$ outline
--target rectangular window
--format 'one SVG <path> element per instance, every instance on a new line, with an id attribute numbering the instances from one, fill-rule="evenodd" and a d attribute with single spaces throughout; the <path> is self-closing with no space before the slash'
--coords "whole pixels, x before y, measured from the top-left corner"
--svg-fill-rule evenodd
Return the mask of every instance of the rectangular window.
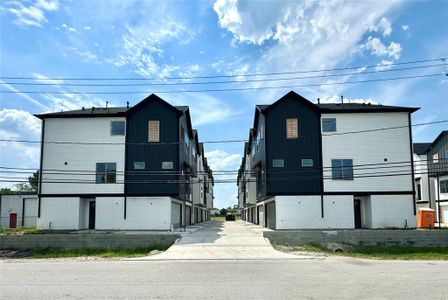
<path id="1" fill-rule="evenodd" d="M 134 169 L 137 170 L 144 170 L 145 168 L 145 162 L 134 162 Z"/>
<path id="2" fill-rule="evenodd" d="M 439 154 L 437 153 L 435 153 L 432 158 L 433 162 L 434 163 L 438 163 L 439 161 Z"/>
<path id="3" fill-rule="evenodd" d="M 152 120 L 148 121 L 148 142 L 160 142 L 160 121 L 158 120 Z"/>
<path id="4" fill-rule="evenodd" d="M 448 193 L 448 180 L 441 180 L 440 183 L 440 193 Z"/>
<path id="5" fill-rule="evenodd" d="M 294 139 L 298 138 L 298 119 L 296 118 L 290 118 L 286 119 L 286 138 L 289 139 Z"/>
<path id="6" fill-rule="evenodd" d="M 272 162 L 272 167 L 275 168 L 283 168 L 284 166 L 284 160 L 282 159 L 274 159 Z"/>
<path id="7" fill-rule="evenodd" d="M 167 162 L 162 162 L 162 169 L 173 169 L 173 162 L 171 161 Z"/>
<path id="8" fill-rule="evenodd" d="M 336 132 L 336 118 L 322 118 L 322 132 Z"/>
<path id="9" fill-rule="evenodd" d="M 125 135 L 125 122 L 123 121 L 111 121 L 110 124 L 111 127 L 110 132 L 112 136 L 117 135 Z"/>
<path id="10" fill-rule="evenodd" d="M 353 160 L 351 159 L 333 159 L 332 162 L 332 179 L 335 180 L 353 180 Z"/>
<path id="11" fill-rule="evenodd" d="M 421 186 L 420 182 L 418 182 L 417 185 L 417 200 L 421 200 L 422 199 Z"/>
<path id="12" fill-rule="evenodd" d="M 96 166 L 96 183 L 116 183 L 116 163 L 97 163 Z"/>
<path id="13" fill-rule="evenodd" d="M 301 162 L 301 166 L 304 167 L 313 167 L 313 159 L 302 159 Z"/>

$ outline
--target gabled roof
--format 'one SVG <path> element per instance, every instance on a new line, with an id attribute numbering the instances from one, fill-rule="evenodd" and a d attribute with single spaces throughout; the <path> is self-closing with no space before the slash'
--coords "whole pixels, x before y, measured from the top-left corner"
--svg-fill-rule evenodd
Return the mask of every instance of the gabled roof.
<path id="1" fill-rule="evenodd" d="M 132 107 L 98 107 L 84 108 L 76 110 L 65 111 L 49 113 L 37 114 L 35 116 L 40 119 L 49 118 L 65 118 L 88 117 L 124 117 L 136 110 L 145 104 L 149 101 L 159 101 L 164 104 L 168 107 L 179 113 L 189 113 L 189 106 L 173 106 L 166 101 L 154 94 L 153 93 Z M 189 122 L 191 125 L 191 119 Z"/>
<path id="2" fill-rule="evenodd" d="M 414 143 L 413 146 L 413 152 L 418 155 L 422 155 L 426 153 L 428 149 L 431 145 L 431 143 Z"/>
<path id="3" fill-rule="evenodd" d="M 258 121 L 260 112 L 261 113 L 265 114 L 273 107 L 277 105 L 286 99 L 292 98 L 302 103 L 302 104 L 319 113 L 353 113 L 388 112 L 407 112 L 412 113 L 420 109 L 419 108 L 411 107 L 389 106 L 385 105 L 358 103 L 335 103 L 315 104 L 298 94 L 293 91 L 291 91 L 270 105 L 256 105 L 254 121 L 254 128 L 256 128 Z"/>
<path id="4" fill-rule="evenodd" d="M 425 153 L 428 153 L 439 141 L 443 136 L 448 135 L 448 130 L 443 130 L 435 139 L 432 143 L 431 142 L 427 148 Z"/>

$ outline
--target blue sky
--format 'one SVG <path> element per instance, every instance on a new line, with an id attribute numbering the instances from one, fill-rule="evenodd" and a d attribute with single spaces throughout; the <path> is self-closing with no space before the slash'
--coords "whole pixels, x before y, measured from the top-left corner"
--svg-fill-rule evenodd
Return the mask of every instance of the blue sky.
<path id="1" fill-rule="evenodd" d="M 346 99 L 376 102 L 384 104 L 422 107 L 413 117 L 414 124 L 448 118 L 448 80 L 442 76 L 389 82 L 331 85 L 312 87 L 296 87 L 305 84 L 339 82 L 386 77 L 420 75 L 448 72 L 447 66 L 371 75 L 350 75 L 317 79 L 211 85 L 124 87 L 69 87 L 66 80 L 48 80 L 48 78 L 89 77 L 118 77 L 157 78 L 164 82 L 170 77 L 187 77 L 310 70 L 395 63 L 448 56 L 448 39 L 446 33 L 446 21 L 448 17 L 448 1 L 248 1 L 228 0 L 206 1 L 71 1 L 37 0 L 33 1 L 2 1 L 0 5 L 1 27 L 1 49 L 0 72 L 2 77 L 33 77 L 37 82 L 54 84 L 45 87 L 7 84 L 10 80 L 1 81 L 1 91 L 17 91 L 13 94 L 0 94 L 0 135 L 4 138 L 38 140 L 40 136 L 40 123 L 32 114 L 47 111 L 56 111 L 103 105 L 124 106 L 127 100 L 133 105 L 152 92 L 213 88 L 277 86 L 285 84 L 288 88 L 226 92 L 178 93 L 158 94 L 174 105 L 190 105 L 193 126 L 199 130 L 200 141 L 215 140 L 245 139 L 252 124 L 255 104 L 271 104 L 291 89 L 311 100 L 336 101 L 342 93 Z M 31 168 L 39 166 L 39 146 L 1 143 L 0 165 Z M 206 144 L 205 148 L 212 168 L 216 170 L 236 170 L 240 164 L 243 144 Z M 215 207 L 221 207 L 236 204 L 237 184 L 220 184 L 215 187 Z M 414 127 L 414 141 L 431 141 L 442 130 L 448 128 L 446 124 Z M 123 95 L 74 95 L 69 93 L 89 91 L 141 91 L 146 93 Z M 42 91 L 34 94 L 18 93 L 23 91 Z M 388 69 L 379 65 L 375 70 Z M 61 94 L 45 94 L 50 91 Z"/>

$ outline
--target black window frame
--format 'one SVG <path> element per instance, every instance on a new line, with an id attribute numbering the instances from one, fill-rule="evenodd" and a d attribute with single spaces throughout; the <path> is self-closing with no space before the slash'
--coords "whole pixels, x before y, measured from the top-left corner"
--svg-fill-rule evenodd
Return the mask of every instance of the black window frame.
<path id="1" fill-rule="evenodd" d="M 440 188 L 440 193 L 444 193 L 442 194 L 448 193 L 448 180 L 442 180 L 441 179 L 440 184 L 439 190 Z M 443 190 L 442 187 L 442 183 L 443 185 Z"/>
<path id="2" fill-rule="evenodd" d="M 333 159 L 331 160 L 332 164 L 332 180 L 352 180 L 354 179 L 353 166 L 353 159 Z M 335 166 L 338 164 L 340 166 Z"/>
<path id="3" fill-rule="evenodd" d="M 108 162 L 102 162 L 100 163 L 96 163 L 96 170 L 95 183 L 98 184 L 107 184 L 116 183 L 116 163 Z"/>
<path id="4" fill-rule="evenodd" d="M 322 118 L 322 132 L 329 132 L 329 133 L 333 132 L 337 132 L 337 123 L 336 118 L 330 117 L 324 117 L 326 118 Z M 326 130 L 326 126 L 332 126 L 332 128 L 330 130 Z M 330 121 L 334 121 L 334 125 L 332 123 L 327 123 Z M 334 127 L 334 131 L 333 129 L 333 125 Z"/>
<path id="5" fill-rule="evenodd" d="M 285 166 L 285 160 L 283 159 L 273 159 L 272 162 L 272 168 L 284 168 Z M 277 165 L 273 162 L 281 162 L 281 165 Z"/>
<path id="6" fill-rule="evenodd" d="M 305 159 L 301 159 L 301 167 L 309 168 L 310 167 L 314 167 L 314 160 L 311 158 L 307 158 Z M 311 165 L 304 165 L 304 161 L 311 161 Z"/>
<path id="7" fill-rule="evenodd" d="M 142 161 L 135 161 L 133 166 L 134 168 L 134 170 L 145 170 L 146 168 L 146 162 Z M 141 169 L 140 167 L 138 168 L 137 169 L 136 164 L 143 164 L 143 166 Z"/>
<path id="8" fill-rule="evenodd" d="M 115 121 L 110 121 L 110 135 L 113 136 L 124 136 L 126 131 L 126 123 L 125 121 L 117 120 L 113 120 Z M 114 133 L 114 124 L 123 124 L 123 126 L 122 133 Z"/>

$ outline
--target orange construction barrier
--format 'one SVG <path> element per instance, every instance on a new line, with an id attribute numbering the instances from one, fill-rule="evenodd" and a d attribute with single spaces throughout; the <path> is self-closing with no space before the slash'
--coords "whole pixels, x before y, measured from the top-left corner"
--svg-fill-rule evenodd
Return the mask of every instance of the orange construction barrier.
<path id="1" fill-rule="evenodd" d="M 435 210 L 428 208 L 420 208 L 419 210 L 418 208 L 417 219 L 417 228 L 423 228 L 430 229 L 434 228 L 435 220 Z"/>

